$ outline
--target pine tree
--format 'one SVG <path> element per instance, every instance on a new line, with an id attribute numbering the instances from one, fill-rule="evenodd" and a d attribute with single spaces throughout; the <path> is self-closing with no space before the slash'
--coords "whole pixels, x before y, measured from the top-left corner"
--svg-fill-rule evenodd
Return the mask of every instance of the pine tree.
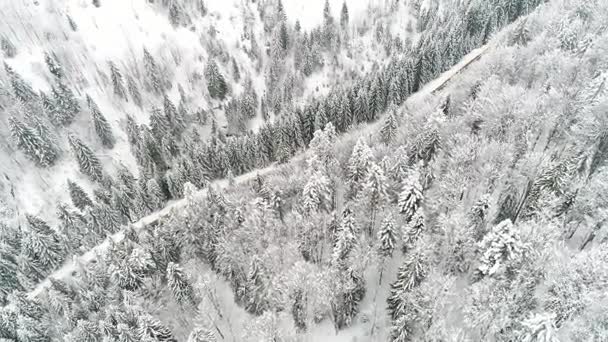
<path id="1" fill-rule="evenodd" d="M 172 26 L 175 27 L 179 26 L 181 22 L 181 13 L 180 8 L 179 8 L 177 3 L 173 2 L 170 7 L 169 12 L 169 18 Z"/>
<path id="2" fill-rule="evenodd" d="M 304 187 L 303 192 L 303 206 L 306 211 L 310 213 L 313 213 L 322 208 L 326 208 L 329 209 L 329 205 L 331 201 L 331 195 L 330 180 L 320 171 L 316 171 L 310 178 Z"/>
<path id="3" fill-rule="evenodd" d="M 110 70 L 111 78 L 113 89 L 114 94 L 120 98 L 128 101 L 127 94 L 126 90 L 123 83 L 123 78 L 121 73 L 118 67 L 110 60 L 108 63 Z"/>
<path id="4" fill-rule="evenodd" d="M 26 217 L 30 229 L 24 235 L 22 247 L 26 255 L 35 265 L 40 267 L 43 272 L 50 272 L 62 261 L 63 255 L 62 246 L 59 238 L 56 232 L 51 229 L 46 222 L 37 217 L 27 214 Z"/>
<path id="5" fill-rule="evenodd" d="M 76 32 L 78 28 L 77 24 L 76 23 L 70 15 L 67 15 L 67 16 L 68 23 L 72 31 Z"/>
<path id="6" fill-rule="evenodd" d="M 167 267 L 167 278 L 168 284 L 171 290 L 173 295 L 177 302 L 183 305 L 190 305 L 195 307 L 196 305 L 194 290 L 187 276 L 181 267 L 177 264 L 170 262 Z"/>
<path id="7" fill-rule="evenodd" d="M 47 139 L 44 139 L 37 130 L 33 128 L 13 117 L 9 117 L 9 127 L 13 141 L 17 144 L 17 147 L 21 150 L 33 161 L 39 166 L 46 167 L 54 165 L 59 156 L 58 148 Z"/>
<path id="8" fill-rule="evenodd" d="M 380 244 L 379 251 L 381 256 L 386 257 L 391 257 L 393 253 L 395 246 L 396 242 L 395 225 L 395 221 L 391 213 L 384 218 L 381 224 L 380 230 L 378 234 L 378 239 L 380 240 Z"/>
<path id="9" fill-rule="evenodd" d="M 401 193 L 399 195 L 398 205 L 402 214 L 404 214 L 406 223 L 410 221 L 418 210 L 422 203 L 423 198 L 422 189 L 420 182 L 420 174 L 417 166 L 411 170 L 408 176 L 404 179 Z"/>
<path id="10" fill-rule="evenodd" d="M 426 258 L 420 253 L 413 253 L 408 257 L 404 263 L 399 269 L 397 275 L 397 280 L 391 284 L 390 296 L 387 299 L 389 315 L 393 321 L 398 320 L 405 312 L 408 308 L 404 307 L 405 302 L 403 297 L 406 293 L 411 291 L 423 281 L 427 274 Z"/>
<path id="11" fill-rule="evenodd" d="M 52 86 L 52 91 L 55 105 L 55 109 L 57 113 L 58 118 L 55 120 L 64 125 L 68 125 L 73 122 L 75 117 L 81 111 L 80 105 L 76 99 L 71 89 L 65 84 L 60 80 L 58 80 L 56 86 Z"/>
<path id="12" fill-rule="evenodd" d="M 67 183 L 71 199 L 75 207 L 79 209 L 84 211 L 88 207 L 93 207 L 93 202 L 83 189 L 77 184 L 68 179 Z"/>
<path id="13" fill-rule="evenodd" d="M 103 177 L 102 168 L 101 164 L 99 160 L 95 155 L 90 148 L 86 146 L 83 142 L 74 135 L 69 133 L 68 137 L 68 141 L 72 149 L 74 156 L 78 163 L 80 171 L 84 174 L 88 176 L 94 181 L 101 181 Z"/>
<path id="14" fill-rule="evenodd" d="M 149 83 L 149 85 L 156 94 L 163 94 L 164 88 L 161 76 L 160 71 L 153 57 L 148 50 L 144 47 L 144 68 L 147 80 Z"/>
<path id="15" fill-rule="evenodd" d="M 364 180 L 368 173 L 372 163 L 372 152 L 368 145 L 364 142 L 363 138 L 359 138 L 354 148 L 348 163 L 348 179 L 351 196 L 356 196 L 357 192 L 362 188 Z"/>
<path id="16" fill-rule="evenodd" d="M 160 141 L 165 136 L 169 133 L 170 129 L 170 124 L 169 120 L 165 114 L 157 107 L 153 107 L 151 111 L 150 120 L 150 127 L 154 135 L 154 137 Z"/>
<path id="17" fill-rule="evenodd" d="M 253 314 L 260 315 L 268 308 L 267 289 L 267 284 L 266 273 L 260 260 L 256 257 L 254 257 L 251 263 L 249 272 L 247 275 L 247 280 L 244 293 L 245 295 L 245 307 L 247 311 Z"/>
<path id="18" fill-rule="evenodd" d="M 173 103 L 166 94 L 164 97 L 164 111 L 165 115 L 168 120 L 172 130 L 174 136 L 179 136 L 185 129 L 183 109 L 179 112 Z"/>
<path id="19" fill-rule="evenodd" d="M 161 209 L 165 201 L 165 197 L 161 188 L 158 183 L 155 179 L 149 179 L 146 184 L 146 195 L 150 208 L 154 210 Z"/>
<path id="20" fill-rule="evenodd" d="M 47 53 L 49 52 L 45 52 L 44 55 L 45 62 L 50 73 L 54 75 L 54 76 L 58 78 L 62 78 L 64 77 L 64 73 L 63 68 L 57 60 L 57 59 L 54 53 L 52 54 Z"/>
<path id="21" fill-rule="evenodd" d="M 111 149 L 114 147 L 115 142 L 115 138 L 113 134 L 112 130 L 108 122 L 105 117 L 100 111 L 97 105 L 91 97 L 88 95 L 86 96 L 87 100 L 88 106 L 91 112 L 95 130 L 102 143 L 104 147 Z"/>
<path id="22" fill-rule="evenodd" d="M 425 228 L 425 220 L 424 211 L 420 207 L 415 213 L 412 218 L 409 222 L 404 228 L 403 236 L 404 246 L 405 249 L 409 249 L 413 247 L 416 241 L 418 240 Z"/>
<path id="23" fill-rule="evenodd" d="M 13 58 L 17 55 L 17 50 L 15 46 L 8 37 L 7 37 L 3 35 L 0 38 L 0 48 L 4 53 L 5 58 Z"/>
<path id="24" fill-rule="evenodd" d="M 349 20 L 349 14 L 347 6 L 346 1 L 344 1 L 343 4 L 341 11 L 340 24 L 343 30 L 345 30 L 348 28 Z"/>
<path id="25" fill-rule="evenodd" d="M 332 259 L 335 263 L 339 263 L 345 261 L 355 246 L 357 241 L 357 228 L 355 220 L 350 209 L 345 209 L 342 215 L 343 216 L 338 230 L 332 255 Z"/>
<path id="26" fill-rule="evenodd" d="M 391 143 L 394 139 L 396 135 L 397 129 L 397 123 L 395 115 L 395 110 L 389 110 L 387 115 L 386 115 L 384 124 L 381 130 L 382 139 L 387 145 Z"/>
<path id="27" fill-rule="evenodd" d="M 220 72 L 218 67 L 214 60 L 210 59 L 205 69 L 205 76 L 207 80 L 207 86 L 210 96 L 217 99 L 223 100 L 227 92 L 227 85 L 223 76 Z"/>
<path id="28" fill-rule="evenodd" d="M 143 316 L 139 317 L 138 322 L 138 336 L 141 340 L 145 341 L 170 342 L 178 342 L 173 336 L 171 331 L 158 320 L 148 314 Z"/>
<path id="29" fill-rule="evenodd" d="M 133 76 L 128 75 L 127 78 L 127 87 L 130 95 L 136 105 L 141 108 L 143 107 L 142 97 L 137 84 L 133 78 L 131 77 Z"/>
<path id="30" fill-rule="evenodd" d="M 19 268 L 18 262 L 16 256 L 18 252 L 14 247 L 4 242 L 0 242 L 0 305 L 6 305 L 6 300 L 9 294 L 13 292 L 13 290 L 22 290 L 22 286 L 17 275 Z M 0 317 L 0 338 L 2 337 L 9 338 L 2 335 L 3 327 L 2 317 Z M 0 235 L 0 237 L 4 239 L 5 237 Z"/>
<path id="31" fill-rule="evenodd" d="M 195 328 L 190 334 L 187 342 L 217 342 L 217 340 L 215 336 L 211 330 L 203 328 Z"/>
<path id="32" fill-rule="evenodd" d="M 30 85 L 23 80 L 20 75 L 16 72 L 5 62 L 4 65 L 5 70 L 9 77 L 14 93 L 17 98 L 25 103 L 33 103 L 37 101 L 38 97 Z"/>
<path id="33" fill-rule="evenodd" d="M 240 73 L 238 65 L 236 60 L 233 56 L 232 61 L 232 65 L 233 77 L 234 81 L 238 83 L 240 79 Z"/>

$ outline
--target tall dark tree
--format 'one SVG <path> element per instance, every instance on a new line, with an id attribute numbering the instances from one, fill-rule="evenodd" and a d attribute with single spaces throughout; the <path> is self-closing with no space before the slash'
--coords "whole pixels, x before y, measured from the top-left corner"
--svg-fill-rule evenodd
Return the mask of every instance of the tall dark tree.
<path id="1" fill-rule="evenodd" d="M 144 47 L 144 67 L 146 78 L 150 87 L 154 92 L 158 94 L 162 94 L 164 90 L 164 86 L 161 75 L 160 70 L 156 62 L 153 57 L 148 50 Z"/>
<path id="2" fill-rule="evenodd" d="M 171 342 L 177 342 L 172 333 L 170 329 L 163 325 L 160 321 L 149 315 L 144 315 L 138 319 L 138 336 L 142 341 L 146 341 Z"/>
<path id="3" fill-rule="evenodd" d="M 126 91 L 123 80 L 123 77 L 118 67 L 110 60 L 108 63 L 110 70 L 111 78 L 113 89 L 114 94 L 120 98 L 126 100 L 128 100 Z"/>
<path id="4" fill-rule="evenodd" d="M 52 91 L 55 105 L 55 109 L 58 117 L 57 121 L 61 122 L 62 125 L 68 125 L 73 122 L 76 116 L 81 110 L 80 105 L 74 95 L 71 89 L 64 83 L 60 80 L 58 80 L 55 86 L 52 87 Z"/>
<path id="5" fill-rule="evenodd" d="M 97 105 L 91 97 L 87 94 L 87 100 L 88 106 L 91 112 L 95 130 L 102 143 L 104 147 L 112 149 L 115 143 L 115 138 L 111 128 L 108 122 L 105 117 L 100 111 Z"/>
<path id="6" fill-rule="evenodd" d="M 193 288 L 186 274 L 180 266 L 176 263 L 170 262 L 167 267 L 167 279 L 169 287 L 173 295 L 177 302 L 183 305 L 187 305 L 196 306 L 196 302 Z"/>
<path id="7" fill-rule="evenodd" d="M 80 171 L 84 174 L 88 176 L 94 181 L 100 182 L 103 177 L 103 172 L 101 164 L 99 160 L 95 155 L 92 150 L 73 134 L 68 134 L 68 141 L 72 149 L 74 156 L 78 163 Z"/>
<path id="8" fill-rule="evenodd" d="M 341 11 L 340 22 L 342 29 L 347 29 L 349 22 L 349 12 L 347 6 L 346 1 L 344 1 L 343 4 Z"/>
<path id="9" fill-rule="evenodd" d="M 214 60 L 210 59 L 207 64 L 205 71 L 205 76 L 207 80 L 207 88 L 211 97 L 218 99 L 223 100 L 226 95 L 228 89 L 225 80 L 218 67 Z"/>
<path id="10" fill-rule="evenodd" d="M 141 108 L 143 106 L 142 97 L 137 84 L 133 78 L 132 76 L 128 75 L 127 78 L 127 87 L 130 95 L 136 105 Z"/>

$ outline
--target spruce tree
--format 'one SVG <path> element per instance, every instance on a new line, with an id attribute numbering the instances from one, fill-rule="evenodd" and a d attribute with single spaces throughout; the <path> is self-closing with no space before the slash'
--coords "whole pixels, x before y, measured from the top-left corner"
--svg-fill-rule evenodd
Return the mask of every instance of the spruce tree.
<path id="1" fill-rule="evenodd" d="M 395 115 L 395 110 L 389 110 L 388 114 L 386 115 L 384 124 L 381 130 L 381 134 L 383 142 L 388 145 L 393 141 L 396 135 L 397 129 L 397 121 Z"/>
<path id="2" fill-rule="evenodd" d="M 355 246 L 357 241 L 357 228 L 355 220 L 350 209 L 345 209 L 342 214 L 342 219 L 337 232 L 336 241 L 334 245 L 332 257 L 333 262 L 338 264 L 345 261 Z"/>
<path id="3" fill-rule="evenodd" d="M 64 73 L 63 68 L 58 61 L 54 53 L 52 54 L 47 53 L 49 52 L 45 52 L 44 55 L 45 62 L 50 73 L 54 75 L 54 76 L 58 78 L 62 78 L 64 77 Z"/>
<path id="4" fill-rule="evenodd" d="M 4 56 L 7 58 L 13 58 L 17 55 L 17 50 L 15 46 L 8 37 L 7 37 L 3 35 L 0 38 L 0 50 L 4 51 Z"/>
<path id="5" fill-rule="evenodd" d="M 51 271 L 62 261 L 63 255 L 63 247 L 57 233 L 50 228 L 47 223 L 37 217 L 27 214 L 25 215 L 30 228 L 24 235 L 22 247 L 28 259 L 46 273 Z"/>
<path id="6" fill-rule="evenodd" d="M 143 341 L 171 342 L 177 342 L 172 333 L 170 329 L 165 326 L 158 320 L 148 314 L 141 316 L 138 320 L 138 337 Z"/>
<path id="7" fill-rule="evenodd" d="M 54 165 L 59 156 L 58 148 L 48 139 L 44 139 L 37 130 L 33 128 L 13 117 L 9 118 L 9 127 L 13 141 L 17 144 L 17 147 L 21 150 L 33 161 L 39 166 L 46 167 Z"/>
<path id="8" fill-rule="evenodd" d="M 215 336 L 211 330 L 203 328 L 195 328 L 190 334 L 187 342 L 217 342 L 217 340 Z"/>
<path id="9" fill-rule="evenodd" d="M 346 1 L 344 1 L 343 4 L 341 11 L 340 24 L 343 30 L 345 30 L 348 28 L 349 20 L 349 14 L 347 6 Z"/>
<path id="10" fill-rule="evenodd" d="M 85 145 L 82 141 L 72 134 L 68 134 L 68 141 L 72 149 L 74 157 L 75 157 L 78 163 L 80 171 L 84 174 L 88 176 L 94 181 L 100 182 L 103 177 L 102 167 L 100 162 L 91 149 Z"/>
<path id="11" fill-rule="evenodd" d="M 153 57 L 148 50 L 144 47 L 144 68 L 147 80 L 152 90 L 157 94 L 163 93 L 164 89 L 159 67 L 157 66 L 156 62 Z"/>
<path id="12" fill-rule="evenodd" d="M 136 105 L 141 108 L 143 107 L 142 97 L 137 84 L 135 81 L 132 76 L 128 75 L 127 78 L 127 87 L 130 95 Z"/>
<path id="13" fill-rule="evenodd" d="M 73 204 L 77 208 L 83 211 L 88 207 L 93 207 L 93 202 L 84 190 L 77 184 L 68 179 L 67 183 L 68 185 L 69 193 Z"/>
<path id="14" fill-rule="evenodd" d="M 154 210 L 161 209 L 165 201 L 165 197 L 163 192 L 158 183 L 155 179 L 149 179 L 146 184 L 146 196 L 149 206 Z"/>
<path id="15" fill-rule="evenodd" d="M 392 214 L 388 214 L 381 223 L 381 227 L 377 237 L 380 241 L 379 252 L 381 256 L 386 257 L 391 257 L 393 253 L 395 246 L 396 242 L 395 225 L 395 221 Z"/>
<path id="16" fill-rule="evenodd" d="M 401 193 L 399 194 L 398 205 L 402 214 L 404 214 L 406 223 L 410 221 L 421 205 L 423 200 L 422 187 L 420 183 L 420 174 L 417 166 L 410 171 L 408 176 L 404 179 Z"/>
<path id="17" fill-rule="evenodd" d="M 16 72 L 5 62 L 4 65 L 5 70 L 9 77 L 15 96 L 20 100 L 25 103 L 32 103 L 38 100 L 38 97 L 30 85 L 23 80 L 20 75 Z"/>
<path id="18" fill-rule="evenodd" d="M 56 86 L 53 86 L 52 89 L 53 97 L 58 118 L 57 121 L 64 125 L 68 125 L 73 122 L 75 117 L 80 111 L 80 105 L 76 99 L 71 89 L 65 84 L 60 80 L 58 80 Z"/>
<path id="19" fill-rule="evenodd" d="M 412 218 L 409 222 L 404 228 L 403 236 L 404 248 L 409 249 L 413 247 L 414 243 L 418 240 L 425 228 L 425 220 L 424 211 L 420 207 L 415 213 Z"/>
<path id="20" fill-rule="evenodd" d="M 171 127 L 168 117 L 157 107 L 153 107 L 151 111 L 150 120 L 150 128 L 156 139 L 161 140 L 165 136 L 169 134 Z"/>
<path id="21" fill-rule="evenodd" d="M 196 302 L 195 297 L 194 290 L 186 274 L 180 266 L 176 263 L 170 262 L 167 267 L 167 279 L 169 287 L 174 297 L 177 302 L 183 305 L 190 305 L 194 307 L 196 306 Z"/>
<path id="22" fill-rule="evenodd" d="M 411 291 L 423 281 L 427 274 L 427 266 L 425 257 L 421 253 L 417 252 L 410 255 L 399 269 L 397 275 L 397 280 L 391 284 L 390 296 L 387 299 L 389 315 L 393 321 L 397 320 L 408 308 L 404 307 L 404 294 Z"/>
<path id="23" fill-rule="evenodd" d="M 126 90 L 123 83 L 123 78 L 121 73 L 118 67 L 110 60 L 108 63 L 110 70 L 111 78 L 113 89 L 114 94 L 120 98 L 128 101 L 127 94 Z"/>
<path id="24" fill-rule="evenodd" d="M 104 147 L 111 149 L 115 146 L 115 138 L 113 133 L 111 127 L 105 117 L 100 111 L 97 105 L 91 97 L 88 94 L 86 97 L 89 108 L 91 112 L 95 130 L 102 143 Z"/>
<path id="25" fill-rule="evenodd" d="M 357 142 L 349 159 L 347 168 L 348 170 L 348 182 L 351 196 L 356 196 L 357 192 L 361 189 L 372 163 L 372 152 L 368 145 L 364 141 L 361 137 Z"/>
<path id="26" fill-rule="evenodd" d="M 233 56 L 232 61 L 232 65 L 233 77 L 234 81 L 238 83 L 240 79 L 240 73 L 238 65 L 236 60 Z"/>
<path id="27" fill-rule="evenodd" d="M 17 275 L 19 268 L 18 262 L 16 256 L 18 252 L 14 247 L 9 244 L 4 242 L 0 242 L 0 305 L 6 305 L 6 300 L 9 294 L 13 292 L 13 290 L 22 290 L 22 286 Z M 0 318 L 0 331 L 3 330 L 2 323 L 2 318 Z M 0 337 L 3 337 L 1 332 L 0 333 Z M 0 235 L 1 239 L 5 237 Z"/>
<path id="28" fill-rule="evenodd" d="M 177 3 L 173 2 L 170 7 L 169 10 L 169 18 L 170 22 L 173 27 L 178 27 L 181 21 L 181 13 L 180 8 L 179 8 Z"/>
<path id="29" fill-rule="evenodd" d="M 213 59 L 210 59 L 205 69 L 205 77 L 207 81 L 207 86 L 209 93 L 212 98 L 223 100 L 228 90 L 226 82 L 217 65 Z"/>
<path id="30" fill-rule="evenodd" d="M 166 94 L 165 94 L 163 104 L 164 108 L 164 112 L 167 119 L 171 128 L 171 130 L 174 136 L 179 136 L 184 129 L 185 129 L 185 125 L 184 121 L 183 112 L 178 111 L 173 103 Z"/>

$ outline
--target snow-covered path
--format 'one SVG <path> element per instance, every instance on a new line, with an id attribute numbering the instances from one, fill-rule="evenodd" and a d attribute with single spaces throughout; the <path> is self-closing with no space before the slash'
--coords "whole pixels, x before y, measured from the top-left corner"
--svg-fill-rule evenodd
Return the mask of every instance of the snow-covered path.
<path id="1" fill-rule="evenodd" d="M 109 238 L 116 242 L 121 242 L 124 238 L 124 229 L 108 237 L 100 244 L 90 250 L 75 260 L 68 260 L 62 267 L 51 274 L 43 281 L 36 286 L 28 295 L 32 298 L 38 296 L 47 287 L 51 284 L 49 278 L 64 280 L 70 277 L 76 269 L 76 265 L 75 261 L 79 261 L 85 264 L 93 260 L 100 254 L 104 252 L 110 245 Z M 425 97 L 441 89 L 454 77 L 482 56 L 488 48 L 488 44 L 474 50 L 468 54 L 457 64 L 434 80 L 429 82 L 418 92 L 410 96 L 406 102 L 414 101 Z M 161 218 L 166 216 L 174 210 L 181 208 L 187 203 L 183 198 L 169 203 L 166 207 L 161 210 L 144 217 L 131 225 L 138 230 L 157 221 Z M 263 175 L 275 169 L 274 164 L 265 168 L 255 170 L 234 178 L 238 184 L 255 178 L 258 174 Z M 210 185 L 221 188 L 227 187 L 228 182 L 224 179 L 213 181 Z M 292 161 L 303 157 L 303 153 L 292 158 Z M 207 189 L 203 189 L 200 193 L 204 193 Z"/>

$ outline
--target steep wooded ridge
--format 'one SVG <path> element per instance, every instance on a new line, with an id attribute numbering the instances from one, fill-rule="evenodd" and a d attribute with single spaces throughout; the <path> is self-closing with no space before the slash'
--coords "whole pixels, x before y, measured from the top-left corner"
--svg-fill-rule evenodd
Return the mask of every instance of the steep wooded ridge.
<path id="1" fill-rule="evenodd" d="M 472 2 L 450 8 L 459 16 L 442 19 L 426 7 L 427 24 L 413 48 L 407 48 L 370 73 L 275 116 L 255 132 L 226 136 L 217 131 L 209 138 L 192 141 L 179 134 L 176 159 L 163 159 L 167 170 L 154 169 L 159 192 L 168 191 L 175 198 L 185 196 L 170 214 L 160 213 L 104 243 L 99 255 L 74 264 L 70 276 L 49 277 L 33 298 L 24 294 L 59 265 L 67 250 L 75 251 L 82 241 L 69 234 L 81 234 L 78 229 L 62 229 L 61 235 L 35 216 L 27 216 L 28 225 L 18 232 L 8 226 L 3 233 L 2 284 L 8 305 L 0 313 L 0 337 L 11 340 L 222 341 L 333 340 L 337 341 L 482 340 L 510 341 L 597 340 L 606 339 L 607 263 L 605 208 L 605 111 L 608 99 L 606 87 L 608 3 L 557 0 L 541 5 L 533 14 L 521 18 L 491 39 L 489 44 L 460 59 L 490 38 L 491 33 L 534 8 L 535 3 Z M 78 210 L 103 203 L 99 197 L 87 200 L 75 186 L 69 185 Z M 103 229 L 89 246 L 120 228 L 119 222 L 113 229 Z M 119 178 L 126 190 L 135 178 Z M 206 179 L 228 177 L 211 187 Z M 179 182 L 172 182 L 167 173 L 179 172 Z M 153 135 L 153 146 L 163 146 L 163 140 Z M 431 82 L 427 82 L 458 62 L 457 66 Z M 276 162 L 257 176 L 256 168 Z M 250 153 L 228 154 L 229 149 L 246 150 Z M 78 139 L 70 137 L 69 143 L 79 147 Z M 161 136 L 170 139 L 173 127 Z M 114 209 L 112 199 L 104 205 Z"/>

